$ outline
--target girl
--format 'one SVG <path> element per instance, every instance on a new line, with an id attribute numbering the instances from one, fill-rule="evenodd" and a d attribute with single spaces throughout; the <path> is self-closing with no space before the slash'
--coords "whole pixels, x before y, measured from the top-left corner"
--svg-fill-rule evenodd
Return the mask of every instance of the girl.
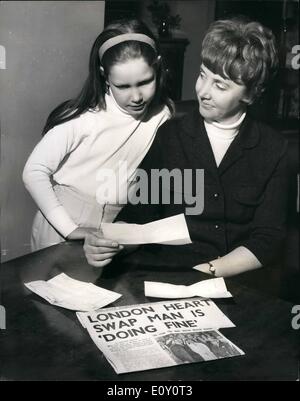
<path id="1" fill-rule="evenodd" d="M 286 158 L 287 143 L 280 135 L 264 124 L 249 117 L 248 108 L 263 92 L 276 71 L 278 63 L 274 37 L 271 31 L 256 22 L 250 22 L 239 19 L 214 21 L 204 38 L 201 55 L 202 61 L 196 87 L 199 107 L 182 118 L 168 121 L 160 128 L 151 148 L 140 167 L 150 174 L 151 169 L 180 169 L 183 175 L 185 169 L 202 169 L 204 173 L 204 208 L 202 213 L 193 215 L 186 212 L 188 204 L 174 202 L 168 205 L 127 205 L 117 218 L 131 222 L 143 223 L 184 212 L 193 244 L 172 248 L 171 253 L 167 245 L 155 249 L 153 261 L 160 260 L 160 265 L 177 264 L 191 266 L 197 264 L 197 270 L 216 276 L 230 276 L 258 268 L 271 262 L 278 257 L 285 234 L 285 225 L 287 182 Z M 91 235 L 86 238 L 85 250 L 89 263 L 97 267 L 102 251 L 96 237 Z M 194 184 L 191 193 L 200 193 Z M 174 187 L 170 189 L 171 195 L 179 191 Z"/>
<path id="2" fill-rule="evenodd" d="M 127 190 L 131 186 L 135 170 L 147 152 L 160 125 L 169 118 L 173 111 L 173 102 L 167 97 L 165 85 L 165 74 L 160 55 L 157 41 L 149 29 L 139 20 L 122 20 L 108 25 L 95 41 L 90 54 L 88 78 L 77 98 L 65 102 L 56 108 L 49 116 L 43 132 L 45 136 L 37 145 L 28 159 L 23 172 L 23 182 L 39 208 L 33 224 L 31 244 L 33 251 L 67 240 L 83 239 L 87 233 L 100 227 L 101 221 L 112 222 L 126 200 Z M 119 250 L 118 244 L 112 244 L 112 252 Z"/>

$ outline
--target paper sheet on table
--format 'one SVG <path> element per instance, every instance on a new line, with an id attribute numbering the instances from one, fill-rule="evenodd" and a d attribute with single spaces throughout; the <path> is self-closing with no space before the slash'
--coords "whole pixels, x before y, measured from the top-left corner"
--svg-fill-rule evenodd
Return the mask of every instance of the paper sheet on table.
<path id="1" fill-rule="evenodd" d="M 105 306 L 113 302 L 119 298 L 121 294 L 101 288 L 91 283 L 82 282 L 71 278 L 65 274 L 62 273 L 47 281 L 40 280 L 24 283 L 25 286 L 30 290 L 43 298 L 53 305 L 58 306 L 77 311 L 91 311 Z"/>
<path id="2" fill-rule="evenodd" d="M 182 245 L 191 243 L 191 241 L 185 219 L 184 214 L 181 214 L 144 224 L 133 224 L 103 223 L 100 225 L 105 238 L 117 241 L 120 244 L 140 245 L 141 244 L 151 244 Z"/>
<path id="3" fill-rule="evenodd" d="M 166 298 L 185 298 L 190 297 L 199 296 L 207 298 L 228 298 L 233 296 L 227 289 L 223 278 L 214 278 L 212 279 L 204 280 L 188 286 L 182 285 L 174 285 L 166 283 L 146 281 L 144 283 L 144 288 L 145 296 L 149 297 Z"/>

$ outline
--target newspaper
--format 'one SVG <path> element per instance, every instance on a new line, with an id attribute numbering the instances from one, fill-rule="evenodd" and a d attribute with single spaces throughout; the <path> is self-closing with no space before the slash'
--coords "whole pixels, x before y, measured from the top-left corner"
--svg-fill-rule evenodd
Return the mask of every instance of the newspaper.
<path id="1" fill-rule="evenodd" d="M 103 353 L 117 374 L 179 365 L 184 364 L 243 355 L 245 353 L 222 335 L 217 329 L 235 326 L 210 299 L 194 298 L 140 304 L 120 307 L 108 308 L 88 313 L 76 312 L 79 320 L 97 346 Z"/>

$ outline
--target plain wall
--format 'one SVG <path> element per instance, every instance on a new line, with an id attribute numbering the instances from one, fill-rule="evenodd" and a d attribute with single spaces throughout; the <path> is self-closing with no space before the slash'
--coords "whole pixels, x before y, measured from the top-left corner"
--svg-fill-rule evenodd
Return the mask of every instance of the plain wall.
<path id="1" fill-rule="evenodd" d="M 41 137 L 41 132 L 49 112 L 61 102 L 76 95 L 82 86 L 88 74 L 88 58 L 91 47 L 96 37 L 103 30 L 105 1 L 0 1 L 0 47 L 5 49 L 6 63 L 1 62 L 0 77 L 1 168 L 1 262 L 30 252 L 30 237 L 32 221 L 37 208 L 23 185 L 21 176 L 24 165 L 31 151 Z"/>

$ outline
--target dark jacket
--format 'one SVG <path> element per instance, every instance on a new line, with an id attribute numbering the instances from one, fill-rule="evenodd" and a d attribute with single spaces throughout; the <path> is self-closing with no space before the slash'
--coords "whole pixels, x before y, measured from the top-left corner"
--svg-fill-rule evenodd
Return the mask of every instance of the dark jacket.
<path id="1" fill-rule="evenodd" d="M 159 130 L 153 143 L 140 168 L 146 170 L 149 177 L 151 169 L 180 169 L 183 175 L 184 169 L 204 169 L 204 209 L 201 214 L 185 216 L 193 244 L 181 246 L 163 246 L 159 249 L 154 247 L 159 254 L 170 253 L 183 263 L 192 265 L 211 260 L 224 255 L 239 246 L 247 247 L 259 260 L 264 266 L 278 256 L 285 234 L 287 183 L 287 143 L 282 136 L 264 124 L 253 120 L 247 116 L 243 122 L 238 135 L 234 139 L 219 166 L 217 167 L 203 121 L 197 109 L 181 118 L 167 121 Z M 184 193 L 182 204 L 175 204 L 172 200 L 175 194 L 173 185 L 160 189 L 171 193 L 171 205 L 128 205 L 122 210 L 117 219 L 130 222 L 143 223 L 185 212 L 191 205 L 184 202 Z M 193 190 L 195 195 L 195 177 L 193 177 Z"/>

